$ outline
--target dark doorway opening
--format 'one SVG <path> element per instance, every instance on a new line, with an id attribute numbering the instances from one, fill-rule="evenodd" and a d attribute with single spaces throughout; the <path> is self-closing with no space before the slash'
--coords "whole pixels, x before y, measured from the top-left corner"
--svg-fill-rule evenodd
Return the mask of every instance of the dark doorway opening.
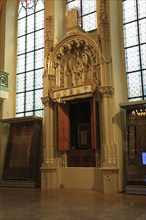
<path id="1" fill-rule="evenodd" d="M 90 114 L 90 103 L 89 101 L 85 101 L 83 102 L 79 102 L 71 103 L 70 108 L 70 123 L 71 145 L 71 149 L 91 149 L 91 124 L 90 119 L 91 121 Z"/>

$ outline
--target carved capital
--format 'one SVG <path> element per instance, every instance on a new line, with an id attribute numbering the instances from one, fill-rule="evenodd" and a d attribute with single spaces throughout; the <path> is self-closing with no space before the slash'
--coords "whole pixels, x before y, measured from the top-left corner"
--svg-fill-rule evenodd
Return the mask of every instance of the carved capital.
<path id="1" fill-rule="evenodd" d="M 49 106 L 53 107 L 53 101 L 51 97 L 50 96 L 50 95 L 46 96 L 41 98 L 41 99 L 44 106 Z"/>
<path id="2" fill-rule="evenodd" d="M 102 98 L 104 97 L 108 97 L 106 98 L 111 97 L 112 97 L 114 92 L 114 88 L 111 86 L 103 86 L 99 87 L 99 93 Z"/>

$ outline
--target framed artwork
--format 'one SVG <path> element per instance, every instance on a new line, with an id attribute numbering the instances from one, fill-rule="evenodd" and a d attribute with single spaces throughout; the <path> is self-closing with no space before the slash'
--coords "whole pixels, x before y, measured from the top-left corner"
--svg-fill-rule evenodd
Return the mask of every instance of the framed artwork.
<path id="1" fill-rule="evenodd" d="M 33 186 L 37 186 L 39 183 L 40 176 L 39 171 L 41 164 L 41 133 L 42 119 L 38 117 L 22 117 L 24 118 L 10 119 L 9 121 L 5 121 L 2 123 L 10 123 L 10 131 L 7 149 L 6 148 L 6 153 L 3 172 L 2 177 L 2 183 L 10 183 L 10 181 L 17 184 L 18 180 L 20 184 L 24 180 L 28 186 L 29 185 L 28 183 Z M 25 186 L 24 182 L 23 183 Z"/>

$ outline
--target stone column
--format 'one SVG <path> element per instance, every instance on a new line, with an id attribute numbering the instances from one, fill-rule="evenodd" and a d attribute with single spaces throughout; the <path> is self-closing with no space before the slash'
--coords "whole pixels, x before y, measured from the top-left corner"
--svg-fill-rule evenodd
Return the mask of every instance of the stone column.
<path id="1" fill-rule="evenodd" d="M 101 103 L 100 109 L 101 115 L 101 143 L 102 146 L 101 151 L 101 171 L 103 179 L 103 192 L 118 192 L 118 177 L 117 154 L 117 146 L 115 141 L 114 130 L 113 116 L 114 106 L 114 90 L 112 78 L 112 63 L 110 45 L 109 22 L 108 12 L 109 4 L 107 0 L 99 0 L 97 3 L 97 12 L 98 16 L 97 23 L 97 30 L 98 42 L 100 50 L 100 55 L 101 85 L 99 88 L 100 99 Z"/>

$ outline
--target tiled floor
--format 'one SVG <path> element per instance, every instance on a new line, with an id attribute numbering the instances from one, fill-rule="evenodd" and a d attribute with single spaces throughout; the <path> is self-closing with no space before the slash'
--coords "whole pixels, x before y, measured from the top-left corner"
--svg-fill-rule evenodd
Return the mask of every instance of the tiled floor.
<path id="1" fill-rule="evenodd" d="M 41 191 L 41 189 L 15 188 L 0 187 L 0 220 L 146 220 L 146 196 L 138 195 L 129 195 L 124 193 L 112 194 L 106 194 L 99 192 L 95 191 L 83 190 L 72 190 L 67 189 L 55 190 Z"/>

